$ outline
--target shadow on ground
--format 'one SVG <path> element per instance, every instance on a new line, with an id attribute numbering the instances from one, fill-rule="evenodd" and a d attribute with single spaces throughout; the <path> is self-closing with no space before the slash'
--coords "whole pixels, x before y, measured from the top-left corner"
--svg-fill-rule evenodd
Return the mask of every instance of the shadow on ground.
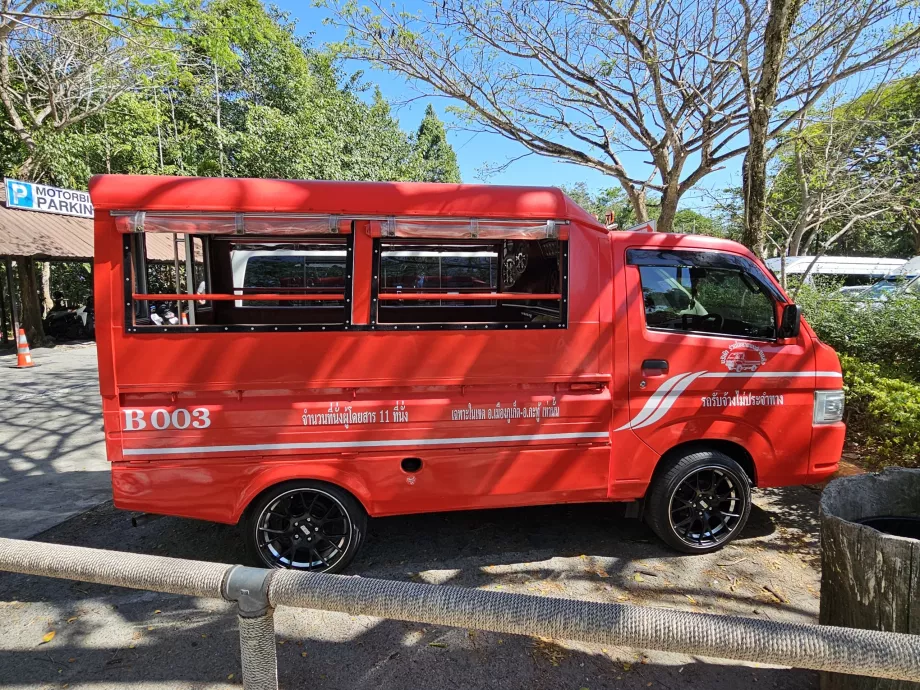
<path id="1" fill-rule="evenodd" d="M 802 561 L 797 547 L 786 549 L 781 533 L 815 535 L 816 493 L 801 488 L 775 490 L 759 499 L 747 531 L 737 545 L 711 556 L 685 557 L 667 550 L 642 523 L 619 517 L 616 506 L 594 504 L 395 517 L 371 521 L 367 543 L 349 574 L 602 601 L 611 601 L 764 617 L 773 620 L 813 621 L 817 603 L 803 590 L 780 602 L 763 591 L 760 580 L 773 575 L 777 561 L 795 568 L 790 577 L 815 581 L 815 572 Z M 283 688 L 574 688 L 656 688 L 817 687 L 816 673 L 751 667 L 664 653 L 580 644 L 311 611 L 280 609 L 276 614 L 280 676 Z M 239 657 L 235 618 L 229 605 L 220 602 L 14 575 L 0 575 L 0 685 L 5 687 L 210 688 L 239 686 Z M 174 518 L 142 516 L 137 527 L 131 527 L 131 516 L 105 504 L 37 537 L 42 541 L 232 563 L 246 561 L 237 527 Z M 38 644 L 48 629 L 58 633 L 49 644 Z"/>

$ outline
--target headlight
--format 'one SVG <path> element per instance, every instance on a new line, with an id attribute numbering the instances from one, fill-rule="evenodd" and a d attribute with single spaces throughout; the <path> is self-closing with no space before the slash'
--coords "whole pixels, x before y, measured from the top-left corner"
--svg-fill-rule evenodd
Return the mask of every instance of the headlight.
<path id="1" fill-rule="evenodd" d="M 842 421 L 844 409 L 844 394 L 842 390 L 833 390 L 829 391 L 816 391 L 814 401 L 813 424 L 829 424 Z"/>

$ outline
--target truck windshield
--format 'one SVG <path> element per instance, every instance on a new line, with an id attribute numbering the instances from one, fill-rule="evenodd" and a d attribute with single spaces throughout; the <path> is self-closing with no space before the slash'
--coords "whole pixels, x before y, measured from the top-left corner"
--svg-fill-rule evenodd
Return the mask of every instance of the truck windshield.
<path id="1" fill-rule="evenodd" d="M 867 299 L 874 300 L 886 298 L 908 285 L 911 279 L 899 276 L 886 278 L 876 283 L 860 294 L 860 297 Z"/>

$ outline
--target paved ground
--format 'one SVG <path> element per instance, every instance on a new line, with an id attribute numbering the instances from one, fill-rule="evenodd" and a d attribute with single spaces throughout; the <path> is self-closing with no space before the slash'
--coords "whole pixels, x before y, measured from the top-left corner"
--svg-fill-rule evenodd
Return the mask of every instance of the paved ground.
<path id="1" fill-rule="evenodd" d="M 350 572 L 368 576 L 721 613 L 732 613 L 774 620 L 815 622 L 818 602 L 817 547 L 814 526 L 817 494 L 802 488 L 760 493 L 744 540 L 718 554 L 689 558 L 666 551 L 642 524 L 616 517 L 609 506 L 568 506 L 392 518 L 373 521 L 365 549 Z M 523 689 L 756 688 L 817 688 L 816 673 L 739 665 L 700 658 L 428 626 L 345 615 L 282 609 L 276 615 L 282 688 L 397 690 L 417 688 Z M 0 684 L 5 688 L 239 688 L 238 642 L 231 608 L 220 602 L 0 574 Z M 105 504 L 40 536 L 39 540 L 234 563 L 244 559 L 236 528 L 162 517 L 131 527 L 130 518 Z M 57 633 L 50 643 L 40 644 L 49 630 Z"/>
<path id="2" fill-rule="evenodd" d="M 111 498 L 108 464 L 105 458 L 96 366 L 96 348 L 90 345 L 68 345 L 33 350 L 33 357 L 39 366 L 27 369 L 14 369 L 15 354 L 0 355 L 0 537 L 29 538 L 81 512 Z"/>
<path id="3" fill-rule="evenodd" d="M 667 551 L 641 523 L 617 517 L 614 506 L 566 506 L 389 518 L 372 521 L 367 544 L 350 570 L 352 574 L 601 601 L 610 601 L 801 622 L 815 622 L 818 604 L 817 539 L 817 492 L 802 487 L 759 492 L 744 539 L 720 553 L 692 558 Z M 335 614 L 281 609 L 276 615 L 282 688 L 397 690 L 423 688 L 598 690 L 609 688 L 817 688 L 817 673 L 740 665 L 700 658 L 453 629 Z M 0 573 L 0 687 L 117 689 L 240 687 L 238 642 L 232 609 L 223 603 Z M 0 390 L 4 405 L 0 441 L 4 474 L 0 483 L 0 535 L 31 533 L 37 520 L 52 522 L 106 498 L 109 485 L 101 445 L 92 348 L 37 351 L 44 370 L 0 373 Z M 151 518 L 132 528 L 129 516 L 104 503 L 38 535 L 37 540 L 234 563 L 245 559 L 236 528 L 174 518 Z M 42 637 L 52 630 L 55 638 L 42 645 Z"/>

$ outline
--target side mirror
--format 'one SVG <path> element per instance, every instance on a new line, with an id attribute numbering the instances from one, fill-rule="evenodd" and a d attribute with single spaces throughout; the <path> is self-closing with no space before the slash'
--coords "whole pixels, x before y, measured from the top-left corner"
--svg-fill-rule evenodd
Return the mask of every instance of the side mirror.
<path id="1" fill-rule="evenodd" d="M 779 338 L 797 338 L 800 332 L 803 309 L 800 305 L 794 304 L 786 304 L 783 308 L 779 332 Z"/>

